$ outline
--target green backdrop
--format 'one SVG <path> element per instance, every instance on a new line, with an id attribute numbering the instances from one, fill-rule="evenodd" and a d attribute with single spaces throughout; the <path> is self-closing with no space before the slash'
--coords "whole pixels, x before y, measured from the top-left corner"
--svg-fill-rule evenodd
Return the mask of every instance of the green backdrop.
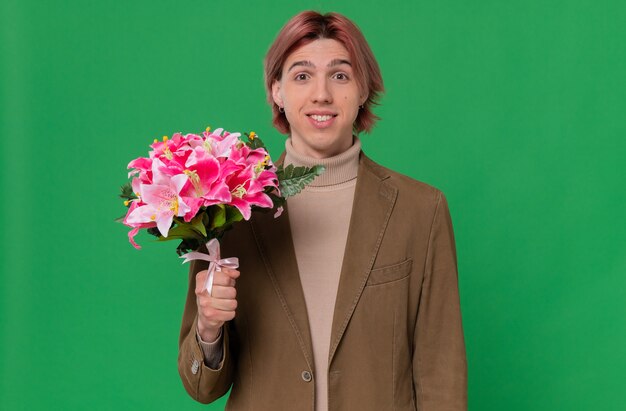
<path id="1" fill-rule="evenodd" d="M 145 235 L 138 237 L 145 247 L 138 252 L 127 243 L 126 228 L 112 221 L 125 211 L 117 196 L 129 159 L 146 154 L 151 139 L 175 132 L 199 132 L 209 125 L 235 131 L 255 131 L 268 142 L 273 155 L 279 155 L 285 138 L 272 129 L 262 81 L 262 57 L 281 26 L 298 11 L 311 8 L 344 13 L 359 24 L 380 62 L 387 92 L 377 113 L 383 118 L 371 135 L 362 136 L 365 151 L 378 162 L 444 190 L 449 202 L 458 246 L 460 288 L 469 367 L 470 410 L 624 410 L 626 371 L 626 256 L 624 163 L 626 126 L 626 3 L 620 0 L 412 1 L 236 1 L 63 1 L 3 0 L 0 4 L 0 117 L 1 147 L 0 409 L 5 410 L 168 410 L 223 409 L 224 400 L 205 408 L 186 395 L 176 370 L 177 339 L 187 283 L 187 269 L 174 254 L 174 243 L 155 244 Z"/>

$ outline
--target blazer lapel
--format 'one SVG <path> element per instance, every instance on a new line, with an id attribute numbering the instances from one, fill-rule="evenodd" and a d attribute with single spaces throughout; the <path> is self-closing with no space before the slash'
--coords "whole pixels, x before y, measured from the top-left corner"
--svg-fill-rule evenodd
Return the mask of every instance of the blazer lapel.
<path id="1" fill-rule="evenodd" d="M 272 212 L 258 213 L 256 217 L 250 220 L 255 238 L 272 284 L 283 308 L 295 333 L 306 360 L 311 370 L 315 372 L 314 367 L 312 343 L 304 293 L 302 289 L 290 227 L 287 204 L 285 204 L 283 214 L 275 219 Z M 277 165 L 282 163 L 285 157 L 284 152 L 276 162 Z"/>
<path id="2" fill-rule="evenodd" d="M 335 306 L 330 345 L 329 360 L 330 365 L 364 288 L 372 268 L 397 196 L 397 188 L 384 181 L 389 177 L 380 168 L 361 152 L 353 205 L 346 246 L 343 261 Z"/>

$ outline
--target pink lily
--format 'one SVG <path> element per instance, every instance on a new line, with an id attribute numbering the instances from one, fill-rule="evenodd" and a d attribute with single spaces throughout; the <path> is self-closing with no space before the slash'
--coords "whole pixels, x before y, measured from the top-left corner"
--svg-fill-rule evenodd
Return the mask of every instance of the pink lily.
<path id="1" fill-rule="evenodd" d="M 152 159 L 143 157 L 140 157 L 133 160 L 128 164 L 127 168 L 132 169 L 128 174 L 128 178 L 137 175 L 142 181 L 147 182 L 151 181 L 151 173 Z"/>
<path id="2" fill-rule="evenodd" d="M 190 207 L 190 211 L 185 216 L 185 221 L 190 221 L 197 213 L 198 209 L 202 206 L 208 206 L 221 203 L 226 203 L 231 200 L 231 196 L 229 188 L 220 177 L 220 165 L 216 158 L 210 157 L 206 157 L 202 161 L 191 164 L 184 170 L 184 174 L 188 176 L 188 180 L 180 193 L 184 200 Z"/>
<path id="3" fill-rule="evenodd" d="M 207 132 L 203 133 L 204 138 L 199 140 L 193 140 L 189 142 L 189 146 L 194 150 L 189 156 L 188 163 L 192 163 L 200 161 L 207 156 L 218 158 L 228 158 L 231 154 L 232 150 L 236 147 L 240 133 L 230 133 L 224 132 L 224 136 L 220 135 L 223 129 L 219 128 L 211 133 Z"/>
<path id="4" fill-rule="evenodd" d="M 255 177 L 254 166 L 249 166 L 244 169 L 236 173 L 227 178 L 227 183 L 231 191 L 232 199 L 228 204 L 236 207 L 241 213 L 246 221 L 251 217 L 251 206 L 257 206 L 267 208 L 271 208 L 273 205 L 271 198 L 264 193 L 264 187 Z"/>
<path id="5" fill-rule="evenodd" d="M 141 247 L 135 242 L 134 238 L 138 233 L 139 229 L 150 228 L 157 226 L 155 222 L 145 223 L 137 223 L 129 222 L 128 219 L 129 215 L 139 206 L 139 201 L 135 199 L 131 204 L 123 223 L 128 226 L 133 228 L 128 234 L 129 241 L 133 246 L 133 247 L 137 249 L 141 249 Z"/>
<path id="6" fill-rule="evenodd" d="M 200 136 L 193 134 L 188 134 L 184 136 L 180 133 L 175 133 L 171 139 L 164 137 L 163 141 L 154 140 L 156 141 L 150 145 L 153 149 L 149 154 L 150 158 L 159 158 L 167 167 L 177 166 L 182 169 L 191 152 L 190 142 L 199 141 L 203 141 Z"/>
<path id="7" fill-rule="evenodd" d="M 143 204 L 136 207 L 133 211 L 129 213 L 126 220 L 131 224 L 151 223 L 155 222 L 158 229 L 161 234 L 166 238 L 172 224 L 174 216 L 183 216 L 189 212 L 190 208 L 183 200 L 179 194 L 189 178 L 185 175 L 181 174 L 169 176 L 162 171 L 167 167 L 158 158 L 154 158 L 152 166 L 153 184 L 140 183 L 139 188 L 140 199 Z"/>

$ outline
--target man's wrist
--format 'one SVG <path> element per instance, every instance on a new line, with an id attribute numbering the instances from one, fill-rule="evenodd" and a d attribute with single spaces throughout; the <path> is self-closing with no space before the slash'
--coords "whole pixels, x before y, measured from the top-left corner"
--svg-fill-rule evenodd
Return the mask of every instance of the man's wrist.
<path id="1" fill-rule="evenodd" d="M 213 343 L 217 341 L 221 334 L 221 326 L 216 328 L 202 326 L 198 321 L 197 328 L 198 335 L 202 342 L 209 343 Z"/>

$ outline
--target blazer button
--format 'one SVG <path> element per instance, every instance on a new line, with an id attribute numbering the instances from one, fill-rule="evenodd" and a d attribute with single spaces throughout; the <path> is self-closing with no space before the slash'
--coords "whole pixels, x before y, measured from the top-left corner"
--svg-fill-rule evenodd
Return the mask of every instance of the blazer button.
<path id="1" fill-rule="evenodd" d="M 195 358 L 192 364 L 191 370 L 192 374 L 196 375 L 198 373 L 200 365 L 199 361 L 196 359 Z"/>
<path id="2" fill-rule="evenodd" d="M 308 371 L 304 370 L 301 375 L 302 379 L 306 382 L 310 382 L 312 379 L 312 374 Z"/>

